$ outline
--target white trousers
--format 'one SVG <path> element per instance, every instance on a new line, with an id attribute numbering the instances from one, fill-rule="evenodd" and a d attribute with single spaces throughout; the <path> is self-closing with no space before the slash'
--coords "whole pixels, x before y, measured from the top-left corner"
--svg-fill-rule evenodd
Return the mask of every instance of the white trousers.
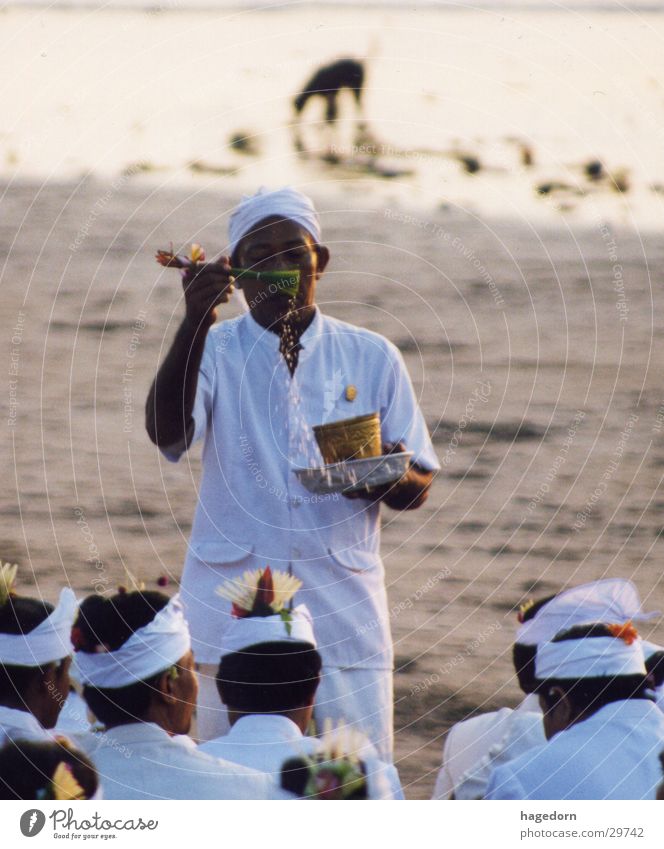
<path id="1" fill-rule="evenodd" d="M 323 730 L 324 719 L 331 719 L 335 725 L 340 720 L 361 730 L 376 748 L 380 759 L 388 763 L 393 762 L 393 694 L 392 671 L 380 669 L 342 669 L 334 667 L 323 667 L 320 686 L 317 691 L 314 709 L 314 719 L 318 733 Z M 199 692 L 197 706 L 196 738 L 202 742 L 227 734 L 229 726 L 226 708 L 221 701 L 216 686 L 215 678 L 218 667 L 212 664 L 198 664 Z"/>

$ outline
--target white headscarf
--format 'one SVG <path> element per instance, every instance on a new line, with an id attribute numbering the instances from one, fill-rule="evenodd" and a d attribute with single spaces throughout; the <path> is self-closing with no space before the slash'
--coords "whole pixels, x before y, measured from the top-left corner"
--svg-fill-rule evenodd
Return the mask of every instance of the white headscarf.
<path id="1" fill-rule="evenodd" d="M 647 614 L 643 612 L 638 592 L 633 582 L 622 579 L 605 579 L 573 587 L 560 593 L 544 605 L 531 620 L 525 623 L 518 629 L 515 642 L 526 645 L 536 645 L 551 640 L 558 633 L 575 625 L 599 622 L 645 621 L 659 615 L 658 611 Z"/>
<path id="2" fill-rule="evenodd" d="M 74 592 L 69 588 L 62 588 L 57 606 L 50 615 L 29 633 L 16 635 L 0 633 L 0 662 L 7 665 L 34 667 L 61 660 L 74 652 L 70 636 L 78 605 Z"/>
<path id="3" fill-rule="evenodd" d="M 306 229 L 318 244 L 321 238 L 321 231 L 319 219 L 311 199 L 292 187 L 285 187 L 279 190 L 269 191 L 263 187 L 253 196 L 244 196 L 231 215 L 229 225 L 229 251 L 233 253 L 242 237 L 253 230 L 257 224 L 269 217 L 276 216 L 294 221 Z"/>
<path id="4" fill-rule="evenodd" d="M 304 642 L 317 646 L 314 634 L 312 617 L 306 605 L 302 604 L 290 611 L 290 618 L 287 623 L 280 614 L 265 617 L 253 616 L 238 618 L 233 618 L 222 638 L 221 651 L 221 656 L 244 649 L 257 644 L 273 642 Z"/>
<path id="5" fill-rule="evenodd" d="M 538 647 L 536 659 L 536 678 L 540 680 L 561 679 L 576 680 L 584 678 L 609 677 L 633 675 L 646 675 L 642 649 L 638 638 L 629 644 L 619 637 L 588 637 L 545 643 Z"/>
<path id="6" fill-rule="evenodd" d="M 104 689 L 119 688 L 145 680 L 167 669 L 183 657 L 191 647 L 190 632 L 177 594 L 148 624 L 136 630 L 128 640 L 115 651 L 103 651 L 96 653 L 77 651 L 73 657 L 82 684 Z"/>

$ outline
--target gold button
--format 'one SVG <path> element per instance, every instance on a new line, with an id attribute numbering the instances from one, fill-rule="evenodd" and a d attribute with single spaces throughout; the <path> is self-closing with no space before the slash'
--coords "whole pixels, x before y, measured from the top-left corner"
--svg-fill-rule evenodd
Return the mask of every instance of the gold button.
<path id="1" fill-rule="evenodd" d="M 345 396 L 346 400 L 350 402 L 354 401 L 357 396 L 357 389 L 353 384 L 346 386 L 345 392 Z"/>

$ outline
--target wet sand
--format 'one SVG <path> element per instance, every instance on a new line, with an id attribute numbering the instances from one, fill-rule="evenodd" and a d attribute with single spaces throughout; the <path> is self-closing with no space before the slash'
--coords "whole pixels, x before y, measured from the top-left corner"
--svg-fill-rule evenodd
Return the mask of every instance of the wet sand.
<path id="1" fill-rule="evenodd" d="M 509 658 L 517 605 L 527 598 L 601 576 L 631 577 L 650 608 L 664 609 L 661 578 L 664 447 L 664 394 L 661 381 L 663 236 L 642 229 L 595 226 L 539 225 L 401 205 L 317 193 L 332 261 L 318 291 L 323 311 L 382 332 L 402 349 L 444 467 L 424 508 L 408 514 L 384 513 L 383 542 L 396 651 L 396 758 L 409 798 L 427 798 L 431 793 L 445 729 L 463 716 L 519 700 Z M 152 587 L 160 575 L 179 576 L 196 499 L 200 453 L 174 467 L 160 458 L 143 429 L 143 408 L 147 389 L 182 312 L 178 276 L 155 266 L 153 253 L 174 238 L 223 248 L 225 215 L 238 195 L 160 187 L 139 177 L 116 184 L 99 181 L 2 184 L 0 243 L 7 253 L 2 276 L 2 335 L 6 367 L 0 528 L 3 559 L 22 563 L 21 588 L 52 599 L 64 581 L 82 593 L 116 587 L 126 567 Z M 664 628 L 656 624 L 651 636 L 664 641 Z"/>

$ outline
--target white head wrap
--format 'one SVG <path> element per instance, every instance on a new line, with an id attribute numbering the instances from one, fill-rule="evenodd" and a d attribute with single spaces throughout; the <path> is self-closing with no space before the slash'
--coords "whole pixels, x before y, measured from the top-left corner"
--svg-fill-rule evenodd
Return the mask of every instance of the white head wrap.
<path id="1" fill-rule="evenodd" d="M 306 605 L 302 604 L 294 608 L 290 613 L 290 620 L 287 624 L 279 614 L 265 617 L 256 616 L 237 618 L 233 618 L 222 638 L 221 651 L 221 656 L 244 649 L 257 644 L 273 642 L 305 642 L 317 646 L 314 634 L 312 617 Z"/>
<path id="2" fill-rule="evenodd" d="M 664 647 L 645 640 L 641 640 L 640 643 L 644 659 L 646 661 L 655 654 L 664 651 Z"/>
<path id="3" fill-rule="evenodd" d="M 321 238 L 321 232 L 319 219 L 311 199 L 292 187 L 285 187 L 279 190 L 269 191 L 262 187 L 254 196 L 244 196 L 231 215 L 229 225 L 229 250 L 232 255 L 243 236 L 252 231 L 258 223 L 269 217 L 274 216 L 295 221 L 307 230 L 318 244 Z"/>
<path id="4" fill-rule="evenodd" d="M 623 639 L 616 637 L 585 637 L 557 642 L 548 642 L 538 647 L 536 658 L 536 676 L 537 680 L 562 679 L 577 680 L 583 678 L 590 678 L 635 675 L 646 675 L 642 649 L 638 638 L 629 646 Z"/>
<path id="5" fill-rule="evenodd" d="M 658 611 L 647 614 L 643 612 L 638 591 L 632 582 L 621 579 L 605 579 L 573 587 L 560 593 L 542 607 L 534 617 L 518 629 L 515 642 L 526 645 L 536 645 L 551 640 L 558 633 L 575 625 L 597 622 L 645 621 L 659 615 Z"/>
<path id="6" fill-rule="evenodd" d="M 73 648 L 70 639 L 71 629 L 75 618 L 78 605 L 74 592 L 69 588 L 62 588 L 57 606 L 50 615 L 29 633 L 16 635 L 0 633 L 0 663 L 11 665 L 33 667 L 60 660 L 72 654 Z"/>
<path id="7" fill-rule="evenodd" d="M 167 669 L 183 657 L 191 647 L 190 632 L 177 594 L 148 624 L 136 630 L 128 640 L 116 650 L 93 653 L 78 651 L 73 656 L 82 684 L 104 689 L 121 688 L 144 680 Z"/>

